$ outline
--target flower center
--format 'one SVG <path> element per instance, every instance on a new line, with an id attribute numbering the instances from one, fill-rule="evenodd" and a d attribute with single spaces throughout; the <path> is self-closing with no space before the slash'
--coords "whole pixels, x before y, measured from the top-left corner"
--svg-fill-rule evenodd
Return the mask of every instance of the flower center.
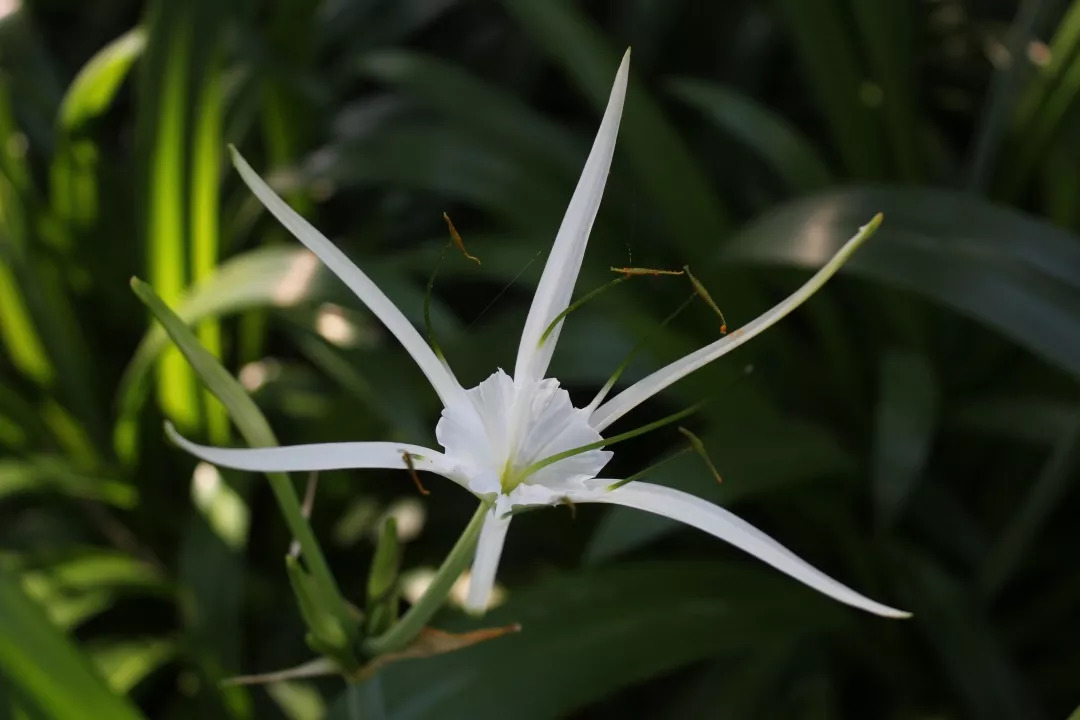
<path id="1" fill-rule="evenodd" d="M 527 495 L 531 502 L 550 496 L 552 502 L 596 476 L 611 456 L 610 452 L 599 450 L 582 451 L 538 468 L 539 461 L 600 441 L 601 435 L 589 425 L 586 412 L 573 407 L 568 393 L 553 379 L 519 385 L 500 369 L 476 387 L 465 392 L 467 401 L 446 407 L 436 429 L 438 441 L 466 478 L 471 489 L 478 494 L 496 493 L 522 499 Z"/>

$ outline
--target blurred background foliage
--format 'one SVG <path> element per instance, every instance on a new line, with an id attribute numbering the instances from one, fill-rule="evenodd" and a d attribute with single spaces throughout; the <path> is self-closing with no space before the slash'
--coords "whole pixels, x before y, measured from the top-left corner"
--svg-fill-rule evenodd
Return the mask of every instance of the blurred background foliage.
<path id="1" fill-rule="evenodd" d="M 609 718 L 1064 718 L 1080 701 L 1080 594 L 1077 463 L 1080 458 L 1080 3 L 1063 0 L 621 0 L 276 0 L 236 2 L 0 0 L 0 718 Z M 910 622 L 884 621 L 835 604 L 706 536 L 641 514 L 588 508 L 523 515 L 503 557 L 504 602 L 483 623 L 522 622 L 524 632 L 455 654 L 393 665 L 363 687 L 332 680 L 221 690 L 221 678 L 291 666 L 311 656 L 281 562 L 290 539 L 264 480 L 197 466 L 163 439 L 164 417 L 204 442 L 241 444 L 226 418 L 128 289 L 129 276 L 145 277 L 251 391 L 283 442 L 390 438 L 431 444 L 439 405 L 421 375 L 371 316 L 258 206 L 226 163 L 231 142 L 419 322 L 425 284 L 446 238 L 441 213 L 448 211 L 483 266 L 451 261 L 442 269 L 432 308 L 440 341 L 463 383 L 511 365 L 528 300 L 595 130 L 619 55 L 633 46 L 632 84 L 605 201 L 593 234 L 578 292 L 605 282 L 610 265 L 695 268 L 736 328 L 782 297 L 878 210 L 886 225 L 837 280 L 767 336 L 681 383 L 639 413 L 637 423 L 708 393 L 722 395 L 694 421 L 726 481 L 721 486 L 689 455 L 651 476 L 734 508 L 816 564 L 871 596 L 915 612 Z M 436 566 L 473 511 L 469 496 L 434 478 L 421 499 L 404 473 L 358 472 L 323 476 L 312 520 L 346 596 L 361 599 L 379 519 L 395 515 L 404 544 L 405 596 Z M 699 307 L 658 332 L 655 327 L 687 292 L 675 281 L 642 278 L 575 312 L 563 335 L 552 372 L 584 402 L 639 340 L 647 342 L 627 380 L 716 338 L 716 319 Z M 681 447 L 675 430 L 621 450 L 609 470 L 623 477 Z M 477 626 L 452 606 L 435 619 L 445 629 Z"/>

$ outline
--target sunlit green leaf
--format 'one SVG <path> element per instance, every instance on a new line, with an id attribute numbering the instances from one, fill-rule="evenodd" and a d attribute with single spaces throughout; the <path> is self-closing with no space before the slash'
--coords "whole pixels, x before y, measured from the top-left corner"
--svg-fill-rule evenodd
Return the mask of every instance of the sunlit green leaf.
<path id="1" fill-rule="evenodd" d="M 74 497 L 97 499 L 121 507 L 131 507 L 136 503 L 137 491 L 130 484 L 111 478 L 90 476 L 72 468 L 61 459 L 45 456 L 16 460 L 0 460 L 0 498 L 22 493 L 53 492 Z"/>
<path id="2" fill-rule="evenodd" d="M 24 696 L 49 717 L 58 720 L 74 720 L 94 717 L 130 720 L 141 717 L 140 713 L 122 697 L 114 694 L 92 667 L 90 662 L 21 590 L 16 580 L 6 570 L 0 569 L 0 668 L 8 681 L 18 686 Z"/>
<path id="3" fill-rule="evenodd" d="M 201 380 L 223 404 L 240 433 L 251 446 L 273 446 L 277 444 L 273 431 L 255 403 L 243 388 L 198 341 L 179 317 L 143 282 L 133 278 L 132 289 L 163 326 Z M 335 623 L 347 632 L 354 627 L 354 620 L 350 614 L 307 520 L 303 515 L 295 489 L 285 473 L 267 473 L 268 479 L 290 531 L 299 543 L 308 571 L 304 571 L 310 582 L 304 586 L 319 611 L 330 613 Z M 352 652 L 340 646 L 323 649 Z"/>
<path id="4" fill-rule="evenodd" d="M 146 677 L 175 656 L 177 651 L 176 642 L 158 637 L 118 641 L 99 641 L 87 648 L 87 652 L 111 689 L 118 694 L 126 694 Z"/>
<path id="5" fill-rule="evenodd" d="M 87 122 L 99 116 L 108 108 L 121 84 L 126 78 L 133 63 L 141 56 L 146 44 L 146 34 L 142 28 L 134 28 L 114 40 L 101 49 L 83 66 L 66 91 L 60 107 L 59 126 L 66 133 L 77 133 Z"/>

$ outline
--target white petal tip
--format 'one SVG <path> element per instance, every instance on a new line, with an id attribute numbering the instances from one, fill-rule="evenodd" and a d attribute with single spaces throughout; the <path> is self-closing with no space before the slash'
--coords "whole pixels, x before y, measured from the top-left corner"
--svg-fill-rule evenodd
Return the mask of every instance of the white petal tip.
<path id="1" fill-rule="evenodd" d="M 881 616 L 894 619 L 910 619 L 914 615 L 910 612 L 887 607 L 884 607 L 873 612 Z"/>

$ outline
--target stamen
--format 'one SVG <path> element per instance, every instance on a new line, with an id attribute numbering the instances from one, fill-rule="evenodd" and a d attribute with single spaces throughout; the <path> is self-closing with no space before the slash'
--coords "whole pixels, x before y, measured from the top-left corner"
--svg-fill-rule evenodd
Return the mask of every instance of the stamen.
<path id="1" fill-rule="evenodd" d="M 429 343 L 439 360 L 446 364 L 445 356 L 434 335 L 430 313 L 434 284 L 439 270 L 445 259 L 447 250 L 452 246 L 457 248 L 465 258 L 479 264 L 481 260 L 467 252 L 462 239 L 448 215 L 444 212 L 443 217 L 449 227 L 450 239 L 447 244 L 443 247 L 438 260 L 430 276 L 426 287 L 424 303 L 424 317 L 425 329 Z"/>
<path id="2" fill-rule="evenodd" d="M 656 469 L 674 459 L 683 455 L 692 449 L 688 447 L 684 447 L 679 450 L 638 472 L 622 480 L 607 486 L 607 490 L 614 490 L 647 475 Z"/>
<path id="3" fill-rule="evenodd" d="M 531 475 L 548 466 L 567 458 L 593 450 L 598 449 L 634 438 L 678 421 L 693 414 L 709 402 L 711 398 L 699 402 L 683 410 L 632 430 L 607 438 L 558 453 L 533 463 L 527 466 L 517 474 L 512 485 L 515 486 Z"/>
<path id="4" fill-rule="evenodd" d="M 718 483 L 722 483 L 722 478 L 708 454 L 704 444 L 700 438 L 686 428 L 679 426 L 678 431 L 688 438 L 692 449 L 702 458 L 716 479 Z"/>
<path id="5" fill-rule="evenodd" d="M 425 329 L 429 343 L 439 360 L 446 364 L 445 356 L 434 335 L 430 314 L 431 302 L 435 280 L 438 272 L 445 258 L 447 246 L 444 246 L 441 252 L 438 260 L 430 276 L 426 287 L 424 303 L 424 317 Z"/>
<path id="6" fill-rule="evenodd" d="M 478 258 L 470 254 L 466 249 L 460 235 L 456 229 L 447 213 L 443 212 L 443 217 L 448 227 L 452 242 L 457 249 L 462 253 L 465 258 L 474 262 L 480 266 L 481 262 Z"/>
<path id="7" fill-rule="evenodd" d="M 693 287 L 696 294 L 704 300 L 719 317 L 722 323 L 720 328 L 721 334 L 726 334 L 727 330 L 726 320 L 722 312 L 702 283 L 691 273 L 688 265 L 683 267 Z"/>
<path id="8" fill-rule="evenodd" d="M 418 490 L 423 495 L 428 495 L 431 493 L 422 484 L 413 462 L 414 455 L 406 451 L 403 451 L 402 456 L 410 476 Z M 421 456 L 416 455 L 416 459 L 420 459 Z"/>
<path id="9" fill-rule="evenodd" d="M 499 291 L 470 323 L 465 327 L 466 331 L 470 330 L 502 297 L 520 278 L 545 251 L 539 250 L 517 273 L 508 283 L 502 287 Z"/>
<path id="10" fill-rule="evenodd" d="M 604 292 L 629 279 L 630 275 L 619 277 L 605 284 L 590 291 L 559 313 L 544 331 L 539 341 L 538 346 L 542 346 L 550 334 L 558 324 L 561 321 L 572 312 Z"/>
<path id="11" fill-rule="evenodd" d="M 668 270 L 647 268 L 629 267 L 616 268 L 616 267 L 608 268 L 613 272 L 619 273 L 628 278 L 632 276 L 650 276 L 655 277 L 663 275 L 674 276 L 680 276 L 684 274 L 684 270 Z"/>
<path id="12" fill-rule="evenodd" d="M 636 356 L 645 346 L 649 338 L 646 337 L 631 350 L 598 393 L 585 409 L 586 414 L 590 414 L 601 404 L 620 377 Z M 687 308 L 698 295 L 693 292 L 678 308 L 667 316 L 660 324 L 660 328 L 665 327 Z"/>
<path id="13" fill-rule="evenodd" d="M 683 275 L 685 271 L 646 268 L 626 267 L 622 268 L 610 267 L 611 272 L 621 273 L 619 277 L 587 293 L 558 314 L 545 330 L 540 339 L 539 345 L 543 345 L 547 338 L 561 320 L 574 311 L 596 297 L 619 284 L 636 276 L 678 276 Z"/>
<path id="14" fill-rule="evenodd" d="M 571 516 L 571 520 L 576 520 L 577 514 L 576 505 L 571 498 L 567 497 L 562 497 L 560 503 L 568 506 Z"/>

